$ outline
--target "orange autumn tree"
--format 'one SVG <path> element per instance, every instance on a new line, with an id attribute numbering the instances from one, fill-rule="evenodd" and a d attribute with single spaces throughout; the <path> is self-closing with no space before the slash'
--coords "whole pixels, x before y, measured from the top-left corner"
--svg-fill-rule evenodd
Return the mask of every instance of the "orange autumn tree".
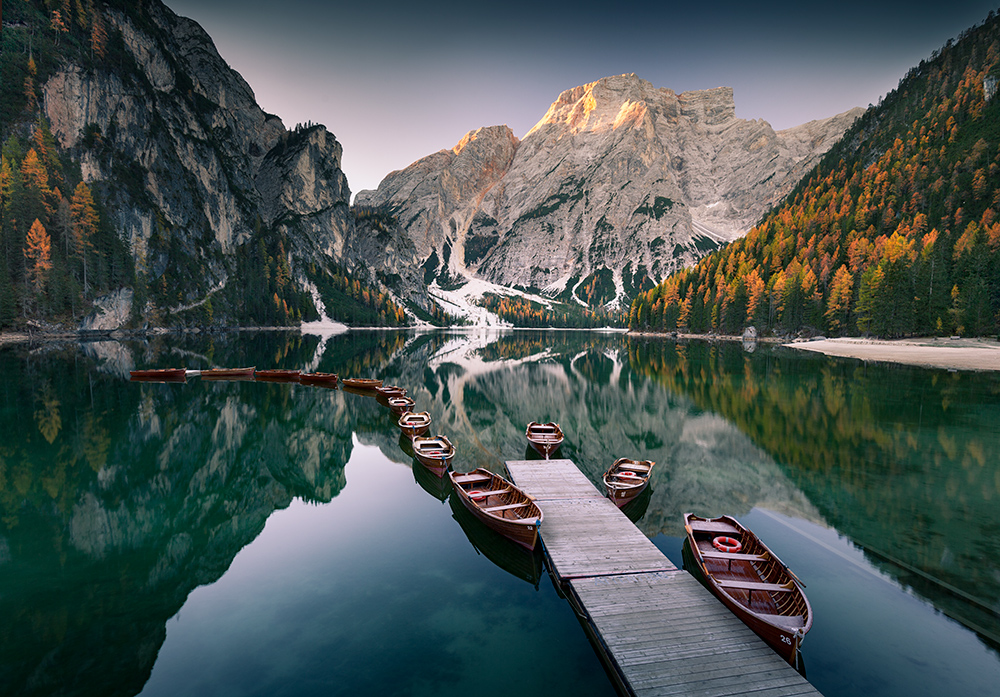
<path id="1" fill-rule="evenodd" d="M 49 272 L 52 268 L 51 251 L 51 239 L 41 222 L 36 218 L 26 237 L 26 246 L 24 252 L 27 264 L 30 282 L 37 294 L 43 293 Z"/>

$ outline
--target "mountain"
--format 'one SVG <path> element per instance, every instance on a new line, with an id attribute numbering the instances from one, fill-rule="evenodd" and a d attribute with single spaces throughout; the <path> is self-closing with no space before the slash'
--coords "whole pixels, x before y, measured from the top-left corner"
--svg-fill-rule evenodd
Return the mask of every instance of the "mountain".
<path id="1" fill-rule="evenodd" d="M 730 87 L 676 94 L 630 74 L 606 78 L 563 92 L 536 125 L 520 142 L 505 125 L 470 131 L 453 149 L 440 151 L 386 177 L 375 191 L 358 192 L 357 202 L 391 210 L 423 261 L 428 278 L 437 278 L 443 287 L 460 283 L 463 277 L 478 277 L 503 286 L 516 286 L 575 296 L 595 306 L 616 299 L 627 304 L 639 288 L 693 262 L 722 243 L 740 236 L 777 202 L 862 113 L 859 109 L 776 133 L 766 121 L 737 119 Z"/>
<path id="2" fill-rule="evenodd" d="M 872 334 L 888 337 L 916 334 L 997 334 L 1000 330 L 1000 101 L 996 97 L 1000 76 L 1000 19 L 992 13 L 982 24 L 968 30 L 911 70 L 876 108 L 870 108 L 775 210 L 747 235 L 637 298 L 631 309 L 630 326 L 643 329 L 739 332 L 748 324 L 766 332 L 819 331 L 835 334 Z"/>
<path id="3" fill-rule="evenodd" d="M 0 326 L 16 322 L 21 309 L 38 317 L 77 321 L 97 295 L 116 290 L 116 309 L 138 324 L 293 324 L 318 317 L 321 311 L 360 323 L 398 324 L 404 300 L 428 308 L 414 250 L 406 240 L 386 241 L 379 219 L 355 215 L 350 206 L 350 190 L 341 166 L 341 145 L 324 126 L 308 124 L 286 129 L 278 117 L 261 110 L 249 85 L 222 60 L 209 36 L 196 22 L 177 16 L 158 0 L 100 0 L 52 11 L 49 3 L 33 0 L 7 6 L 4 16 L 0 126 L 4 141 L 3 247 L 8 251 L 0 272 Z M 82 226 L 75 193 L 81 184 L 91 200 L 91 226 Z M 25 262 L 19 251 L 31 235 L 33 251 Z"/>

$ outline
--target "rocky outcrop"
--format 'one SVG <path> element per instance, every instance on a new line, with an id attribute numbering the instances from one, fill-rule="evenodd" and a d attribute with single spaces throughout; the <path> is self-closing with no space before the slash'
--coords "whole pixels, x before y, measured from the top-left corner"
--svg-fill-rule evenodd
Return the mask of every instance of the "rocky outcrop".
<path id="1" fill-rule="evenodd" d="M 94 300 L 94 311 L 84 319 L 80 326 L 80 331 L 112 331 L 123 326 L 130 317 L 132 311 L 133 293 L 130 289 L 124 288 Z"/>
<path id="2" fill-rule="evenodd" d="M 376 191 L 358 192 L 358 202 L 393 208 L 428 268 L 440 264 L 450 274 L 476 276 L 506 286 L 518 285 L 559 292 L 605 269 L 612 273 L 620 301 L 643 275 L 658 280 L 746 231 L 789 190 L 861 113 L 860 109 L 777 133 L 765 121 L 737 119 L 730 87 L 677 94 L 628 74 L 607 78 L 563 92 L 540 121 L 519 143 L 507 127 L 484 128 L 470 133 L 453 150 L 436 153 L 386 177 Z"/>
<path id="3" fill-rule="evenodd" d="M 309 287 L 307 273 L 321 273 L 330 263 L 357 270 L 376 281 L 370 266 L 399 279 L 400 291 L 424 288 L 418 273 L 397 271 L 420 265 L 407 243 L 377 244 L 382 253 L 360 263 L 355 249 L 376 246 L 369 228 L 355 226 L 350 213 L 350 190 L 341 166 L 342 147 L 333 134 L 319 124 L 287 130 L 279 118 L 261 110 L 249 85 L 221 59 L 210 37 L 197 23 L 176 15 L 158 0 L 144 0 L 121 8 L 97 4 L 111 31 L 120 36 L 125 55 L 106 68 L 91 68 L 83 57 L 66 53 L 58 70 L 43 85 L 43 109 L 58 143 L 79 161 L 86 181 L 98 192 L 113 226 L 128 243 L 138 272 L 151 287 L 170 286 L 170 305 L 160 310 L 201 306 L 208 297 L 235 281 L 237 261 L 253 238 L 267 237 L 273 255 L 280 239 L 291 267 L 291 279 L 301 291 Z M 217 315 L 225 315 L 227 291 L 212 297 Z"/>

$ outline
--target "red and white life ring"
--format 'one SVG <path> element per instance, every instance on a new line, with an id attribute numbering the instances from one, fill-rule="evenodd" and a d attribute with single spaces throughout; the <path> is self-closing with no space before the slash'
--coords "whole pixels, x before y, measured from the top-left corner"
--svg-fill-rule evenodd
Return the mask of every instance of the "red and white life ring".
<path id="1" fill-rule="evenodd" d="M 714 547 L 720 551 L 728 553 L 737 553 L 742 549 L 742 545 L 737 539 L 726 536 L 718 536 L 713 539 L 712 543 Z"/>

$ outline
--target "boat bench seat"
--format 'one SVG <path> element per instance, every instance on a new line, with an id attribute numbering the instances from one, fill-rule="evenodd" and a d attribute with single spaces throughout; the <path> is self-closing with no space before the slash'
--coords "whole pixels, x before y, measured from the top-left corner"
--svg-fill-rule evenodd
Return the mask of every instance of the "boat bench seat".
<path id="1" fill-rule="evenodd" d="M 496 506 L 481 508 L 485 512 L 495 512 L 513 509 L 517 508 L 526 507 L 530 505 L 528 502 L 522 502 L 520 503 L 516 503 Z"/>
<path id="2" fill-rule="evenodd" d="M 463 475 L 455 476 L 454 478 L 457 483 L 479 482 L 483 481 L 487 481 L 492 478 L 486 475 L 476 474 L 469 474 L 467 475 Z"/>
<path id="3" fill-rule="evenodd" d="M 730 590 L 740 590 L 755 591 L 753 590 L 772 592 L 792 592 L 795 588 L 794 584 L 786 585 L 771 583 L 743 581 L 727 580 L 718 579 L 717 581 L 720 587 Z"/>
<path id="4" fill-rule="evenodd" d="M 752 561 L 764 561 L 769 558 L 765 555 L 742 553 L 731 553 L 712 550 L 713 551 L 702 551 L 703 558 L 710 559 Z"/>
<path id="5" fill-rule="evenodd" d="M 498 495 L 507 493 L 512 490 L 508 487 L 494 490 L 471 490 L 467 492 L 469 496 L 473 501 L 477 501 L 486 499 L 490 496 Z"/>
<path id="6" fill-rule="evenodd" d="M 693 521 L 688 523 L 692 531 L 701 532 L 723 533 L 739 535 L 740 531 L 733 526 L 723 522 Z"/>

